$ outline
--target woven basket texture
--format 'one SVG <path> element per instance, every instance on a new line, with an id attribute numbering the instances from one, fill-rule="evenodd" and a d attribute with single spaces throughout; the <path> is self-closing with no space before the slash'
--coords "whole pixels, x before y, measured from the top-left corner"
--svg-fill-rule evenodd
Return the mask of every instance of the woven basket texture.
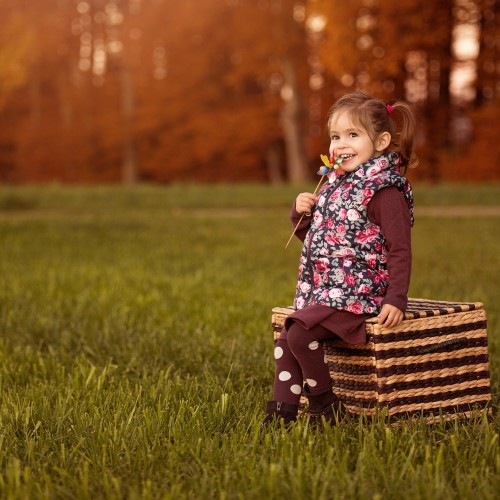
<path id="1" fill-rule="evenodd" d="M 323 345 L 327 358 L 335 392 L 353 415 L 374 416 L 381 408 L 391 417 L 406 416 L 423 416 L 430 422 L 442 419 L 451 419 L 476 415 L 488 410 L 488 404 L 491 399 L 490 378 L 488 356 L 486 312 L 480 302 L 460 303 L 410 298 L 404 321 L 396 328 L 382 328 L 374 317 L 366 321 L 367 342 L 363 344 L 351 344 L 335 339 L 325 341 Z M 279 335 L 286 317 L 295 310 L 290 307 L 277 307 L 272 310 L 272 322 L 275 341 Z"/>

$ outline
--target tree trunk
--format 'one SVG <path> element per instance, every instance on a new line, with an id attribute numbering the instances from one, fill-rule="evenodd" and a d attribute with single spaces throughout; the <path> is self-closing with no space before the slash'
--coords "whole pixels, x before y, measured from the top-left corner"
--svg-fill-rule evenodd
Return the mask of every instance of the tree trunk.
<path id="1" fill-rule="evenodd" d="M 482 14 L 480 21 L 479 50 L 479 54 L 476 63 L 477 74 L 475 107 L 479 108 L 484 105 L 494 101 L 498 94 L 498 71 L 495 71 L 495 65 L 498 58 L 499 44 L 491 42 L 496 38 L 498 31 L 498 20 L 500 7 L 499 2 L 482 1 L 477 1 L 477 6 Z"/>
<path id="2" fill-rule="evenodd" d="M 429 72 L 429 95 L 425 113 L 427 129 L 427 137 L 430 144 L 427 150 L 428 168 L 425 177 L 434 182 L 439 182 L 443 168 L 441 162 L 444 154 L 450 147 L 451 112 L 450 85 L 451 68 L 453 59 L 451 48 L 452 44 L 452 38 L 453 22 L 450 14 L 454 4 L 453 0 L 448 0 L 436 7 L 434 19 L 435 29 L 440 29 L 442 33 L 441 42 L 428 52 L 428 57 L 431 64 L 439 63 L 439 71 L 435 80 Z M 431 87 L 433 83 L 438 92 L 431 92 Z"/>
<path id="3" fill-rule="evenodd" d="M 288 180 L 293 183 L 304 182 L 310 180 L 307 165 L 306 149 L 305 144 L 304 120 L 306 112 L 297 79 L 296 70 L 290 56 L 288 55 L 282 59 L 282 69 L 284 80 L 284 96 L 285 104 L 281 115 L 281 119 L 284 133 L 286 153 L 287 168 Z"/>
<path id="4" fill-rule="evenodd" d="M 122 183 L 130 185 L 136 183 L 138 175 L 137 170 L 136 149 L 134 141 L 133 127 L 134 101 L 134 92 L 132 76 L 130 69 L 123 63 L 121 78 L 122 90 L 122 115 L 124 126 L 123 144 L 122 153 Z"/>

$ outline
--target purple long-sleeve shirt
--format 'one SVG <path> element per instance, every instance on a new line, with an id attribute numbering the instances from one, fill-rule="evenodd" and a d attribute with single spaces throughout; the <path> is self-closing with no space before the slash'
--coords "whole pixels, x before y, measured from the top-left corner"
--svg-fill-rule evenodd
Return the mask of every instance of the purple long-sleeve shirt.
<path id="1" fill-rule="evenodd" d="M 375 194 L 369 204 L 367 214 L 370 221 L 380 227 L 387 243 L 387 268 L 389 276 L 387 292 L 382 304 L 391 304 L 402 311 L 406 309 L 411 270 L 411 221 L 407 204 L 402 193 L 395 187 L 388 187 L 382 189 Z M 290 316 L 285 323 L 285 328 L 280 338 L 286 338 L 286 331 L 292 320 L 299 322 L 308 329 L 318 324 L 325 327 L 344 340 L 350 343 L 362 343 L 366 341 L 365 321 L 369 316 L 362 314 L 358 315 L 347 311 L 341 311 L 322 305 L 313 305 L 297 311 Z M 303 242 L 311 223 L 312 216 L 304 216 L 296 231 L 296 236 Z M 301 216 L 296 210 L 294 204 L 291 214 L 291 220 L 295 228 Z"/>

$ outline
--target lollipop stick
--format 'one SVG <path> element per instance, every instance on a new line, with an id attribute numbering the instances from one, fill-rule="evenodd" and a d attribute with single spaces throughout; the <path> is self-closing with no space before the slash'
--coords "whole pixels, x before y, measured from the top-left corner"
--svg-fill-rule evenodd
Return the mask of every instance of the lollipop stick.
<path id="1" fill-rule="evenodd" d="M 291 241 L 297 230 L 297 229 L 301 222 L 305 214 L 306 213 L 303 213 L 295 227 L 290 237 L 285 246 L 285 250 L 286 249 Z M 313 193 L 315 195 L 320 186 L 322 182 L 325 177 L 325 175 L 323 175 L 320 179 L 320 180 Z"/>

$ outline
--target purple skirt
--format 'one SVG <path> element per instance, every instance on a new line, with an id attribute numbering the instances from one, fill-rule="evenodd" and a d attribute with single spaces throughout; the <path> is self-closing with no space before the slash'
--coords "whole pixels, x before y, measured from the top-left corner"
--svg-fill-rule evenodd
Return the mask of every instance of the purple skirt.
<path id="1" fill-rule="evenodd" d="M 285 321 L 284 327 L 279 337 L 281 339 L 286 340 L 287 336 L 287 331 L 294 321 L 298 323 L 305 329 L 309 329 L 319 324 L 332 332 L 332 337 L 338 337 L 344 341 L 353 344 L 366 343 L 366 331 L 365 322 L 370 316 L 362 314 L 356 314 L 346 311 L 338 310 L 322 305 L 311 305 L 295 312 L 287 317 Z"/>

